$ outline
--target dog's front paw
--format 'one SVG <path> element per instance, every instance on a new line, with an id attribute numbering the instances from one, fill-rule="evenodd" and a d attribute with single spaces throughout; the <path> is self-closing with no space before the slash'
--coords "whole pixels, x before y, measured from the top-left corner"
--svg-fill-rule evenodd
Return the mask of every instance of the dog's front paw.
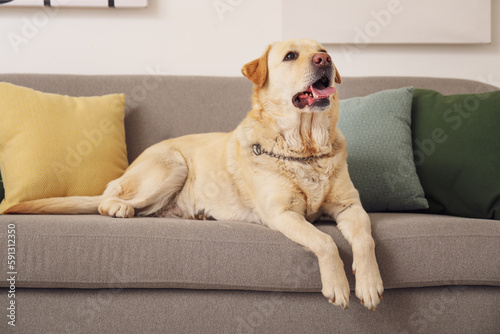
<path id="1" fill-rule="evenodd" d="M 366 265 L 356 269 L 353 269 L 353 273 L 355 273 L 356 277 L 356 284 L 355 293 L 365 307 L 374 312 L 376 308 L 380 302 L 382 298 L 382 294 L 384 290 L 382 281 L 379 270 L 377 264 L 370 266 Z"/>
<path id="2" fill-rule="evenodd" d="M 323 284 L 322 294 L 327 297 L 329 302 L 334 305 L 340 306 L 345 309 L 348 309 L 349 305 L 350 291 L 349 284 L 345 275 L 342 270 L 342 274 L 338 275 L 337 279 L 329 282 L 332 284 Z"/>

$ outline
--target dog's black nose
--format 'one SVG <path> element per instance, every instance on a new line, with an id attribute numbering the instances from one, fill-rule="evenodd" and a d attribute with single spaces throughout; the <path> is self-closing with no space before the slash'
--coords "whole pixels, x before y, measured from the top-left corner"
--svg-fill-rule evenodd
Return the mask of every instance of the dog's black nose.
<path id="1" fill-rule="evenodd" d="M 324 52 L 320 52 L 322 53 L 318 53 L 313 56 L 312 60 L 315 65 L 319 67 L 330 66 L 332 61 L 330 56 L 326 53 Z"/>

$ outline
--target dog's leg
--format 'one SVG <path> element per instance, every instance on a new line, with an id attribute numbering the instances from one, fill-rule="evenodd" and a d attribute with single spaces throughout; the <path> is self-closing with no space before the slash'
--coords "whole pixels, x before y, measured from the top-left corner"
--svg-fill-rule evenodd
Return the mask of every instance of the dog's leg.
<path id="1" fill-rule="evenodd" d="M 368 309 L 374 310 L 381 300 L 383 291 L 383 285 L 375 255 L 375 243 L 371 233 L 371 224 L 369 216 L 363 208 L 361 204 L 358 191 L 354 187 L 349 177 L 347 169 L 347 164 L 341 170 L 332 188 L 332 192 L 322 207 L 323 212 L 334 218 L 340 231 L 352 247 L 353 255 L 353 262 L 352 269 L 356 279 L 356 286 L 355 291 L 356 295 Z"/>
<path id="2" fill-rule="evenodd" d="M 264 222 L 272 229 L 278 230 L 291 240 L 311 251 L 317 256 L 318 260 L 322 284 L 322 293 L 332 304 L 348 308 L 350 289 L 345 273 L 343 263 L 338 253 L 338 249 L 331 236 L 320 231 L 305 219 L 303 215 L 293 211 L 285 211 L 285 212 L 269 216 Z"/>
<path id="3" fill-rule="evenodd" d="M 133 217 L 136 213 L 143 216 L 153 214 L 165 207 L 175 196 L 182 188 L 186 180 L 188 173 L 188 169 L 185 161 L 180 153 L 172 151 L 164 154 L 148 154 L 141 156 L 129 168 L 122 177 L 109 183 L 103 195 L 103 199 L 99 207 L 99 211 L 102 215 L 106 215 L 123 218 Z"/>
<path id="4" fill-rule="evenodd" d="M 371 225 L 369 217 L 360 204 L 354 204 L 339 212 L 334 217 L 340 231 L 352 247 L 353 255 L 353 262 L 352 269 L 356 279 L 356 286 L 355 291 L 356 295 L 368 309 L 374 310 L 381 300 L 383 291 L 383 285 L 375 255 L 375 243 L 371 233 Z"/>
<path id="5" fill-rule="evenodd" d="M 356 277 L 356 295 L 367 308 L 374 311 L 376 307 L 380 302 L 384 289 L 377 262 L 375 255 L 375 242 L 372 238 L 370 217 L 362 207 L 358 192 L 355 188 L 349 176 L 346 163 L 340 169 L 333 183 L 331 192 L 321 208 L 323 213 L 330 215 L 337 222 L 337 226 L 352 247 L 353 259 L 352 270 Z"/>

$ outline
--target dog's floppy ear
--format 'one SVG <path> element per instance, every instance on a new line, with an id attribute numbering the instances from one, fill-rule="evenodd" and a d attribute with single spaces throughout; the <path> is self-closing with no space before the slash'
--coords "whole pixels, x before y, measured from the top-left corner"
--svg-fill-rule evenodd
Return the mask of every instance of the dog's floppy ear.
<path id="1" fill-rule="evenodd" d="M 335 82 L 339 84 L 341 83 L 341 77 L 335 65 L 334 64 L 335 74 Z"/>
<path id="2" fill-rule="evenodd" d="M 267 79 L 267 61 L 269 52 L 271 48 L 271 44 L 265 52 L 261 57 L 252 61 L 248 63 L 243 66 L 242 71 L 243 75 L 248 78 L 251 82 L 260 87 L 264 86 Z"/>

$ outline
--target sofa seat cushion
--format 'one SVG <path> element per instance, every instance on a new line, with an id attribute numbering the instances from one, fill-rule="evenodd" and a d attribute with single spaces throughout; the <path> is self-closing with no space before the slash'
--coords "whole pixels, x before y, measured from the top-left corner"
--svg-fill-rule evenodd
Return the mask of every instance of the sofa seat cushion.
<path id="1" fill-rule="evenodd" d="M 279 233 L 260 225 L 240 222 L 204 221 L 158 218 L 115 219 L 96 215 L 50 216 L 13 215 L 0 217 L 0 249 L 7 249 L 8 224 L 14 224 L 16 236 L 16 287 L 45 288 L 162 288 L 230 289 L 273 291 L 320 291 L 320 279 L 316 257 Z M 451 285 L 500 285 L 500 260 L 498 253 L 500 242 L 500 223 L 493 221 L 423 214 L 375 213 L 371 215 L 378 261 L 386 289 L 394 288 Z M 352 253 L 348 244 L 332 222 L 319 222 L 318 228 L 332 235 L 338 246 L 352 287 L 355 280 L 351 273 Z M 0 267 L 3 273 L 9 272 L 6 261 L 2 261 Z M 0 286 L 7 286 L 8 281 L 2 280 Z"/>

